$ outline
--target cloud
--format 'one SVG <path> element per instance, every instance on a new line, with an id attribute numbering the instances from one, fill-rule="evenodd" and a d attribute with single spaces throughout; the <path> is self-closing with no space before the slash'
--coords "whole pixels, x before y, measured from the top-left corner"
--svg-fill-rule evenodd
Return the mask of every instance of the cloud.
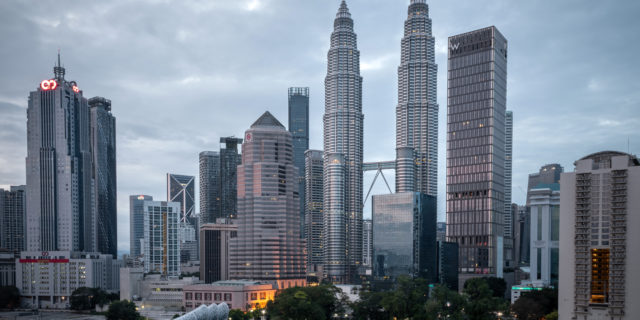
<path id="1" fill-rule="evenodd" d="M 80 1 L 72 6 L 61 6 L 54 2 L 0 1 L 0 59 L 3 63 L 3 75 L 0 79 L 0 176 L 0 185 L 23 184 L 25 177 L 27 96 L 44 79 L 51 78 L 56 52 L 60 47 L 68 78 L 77 81 L 87 97 L 99 95 L 111 99 L 117 120 L 118 162 L 118 221 L 120 250 L 128 250 L 128 194 L 146 193 L 162 200 L 166 197 L 165 174 L 170 171 L 198 176 L 198 152 L 218 149 L 220 136 L 240 136 L 266 109 L 287 124 L 287 87 L 308 85 L 311 89 L 311 148 L 322 148 L 322 121 L 327 52 L 338 2 L 278 0 L 147 0 Z M 515 115 L 514 178 L 514 202 L 524 203 L 524 197 L 515 186 L 526 186 L 527 175 L 547 163 L 559 162 L 571 171 L 573 162 L 584 155 L 604 149 L 626 150 L 627 136 L 636 136 L 640 117 L 640 83 L 633 63 L 640 54 L 640 46 L 624 39 L 633 39 L 640 23 L 633 13 L 640 11 L 639 1 L 624 0 L 613 2 L 586 0 L 519 2 L 504 0 L 461 0 L 454 3 L 431 1 L 429 12 L 436 41 L 436 61 L 438 65 L 439 141 L 439 219 L 444 219 L 445 200 L 447 97 L 447 37 L 495 24 L 509 40 L 508 105 Z M 397 103 L 397 68 L 408 1 L 350 0 L 349 5 L 355 24 L 362 61 L 365 161 L 389 160 L 395 157 L 395 107 Z M 378 180 L 371 194 L 386 193 L 386 186 Z M 640 152 L 640 142 L 631 140 L 631 151 Z M 367 174 L 365 180 L 370 182 L 375 174 Z M 386 175 L 392 185 L 392 171 Z"/>

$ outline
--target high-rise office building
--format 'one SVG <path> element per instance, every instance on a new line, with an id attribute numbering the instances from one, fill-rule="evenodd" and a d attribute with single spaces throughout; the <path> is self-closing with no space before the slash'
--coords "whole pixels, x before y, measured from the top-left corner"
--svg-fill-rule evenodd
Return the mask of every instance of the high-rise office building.
<path id="1" fill-rule="evenodd" d="M 201 223 L 214 223 L 220 217 L 221 205 L 221 185 L 220 181 L 221 177 L 220 172 L 220 153 L 216 151 L 204 151 L 199 154 L 199 171 L 200 201 L 199 199 Z"/>
<path id="2" fill-rule="evenodd" d="M 279 121 L 267 111 L 245 132 L 245 141 L 242 147 L 242 163 L 238 168 L 238 237 L 231 241 L 231 254 L 230 277 L 236 279 L 268 280 L 277 282 L 279 288 L 305 285 L 305 271 L 304 241 L 300 237 L 300 223 L 297 175 L 293 160 L 292 136 Z"/>
<path id="3" fill-rule="evenodd" d="M 343 0 L 336 16 L 328 57 L 327 75 L 325 79 L 325 113 L 323 117 L 324 129 L 324 257 L 324 272 L 329 281 L 340 283 L 349 282 L 357 277 L 357 269 L 361 265 L 362 255 L 363 159 L 363 124 L 364 116 L 362 112 L 362 78 L 360 74 L 360 54 L 357 48 L 357 37 L 354 31 L 354 23 L 345 1 Z"/>
<path id="4" fill-rule="evenodd" d="M 199 252 L 198 245 L 198 239 L 199 219 L 195 214 L 195 177 L 191 176 L 172 174 L 167 174 L 167 196 L 168 202 L 175 202 L 180 203 L 180 218 L 179 235 L 181 251 L 181 262 L 197 261 Z"/>
<path id="5" fill-rule="evenodd" d="M 298 178 L 300 201 L 301 231 L 301 236 L 306 239 L 306 231 L 304 226 L 305 216 L 305 153 L 309 148 L 309 87 L 293 87 L 288 89 L 288 128 L 293 137 L 294 164 L 298 169 Z"/>
<path id="6" fill-rule="evenodd" d="M 437 222 L 437 230 L 436 237 L 437 241 L 444 242 L 446 242 L 446 222 Z"/>
<path id="7" fill-rule="evenodd" d="M 504 241 L 504 268 L 512 268 L 515 266 L 514 255 L 514 242 L 513 227 L 514 215 L 511 209 L 512 207 L 512 179 L 513 135 L 513 111 L 506 111 L 505 116 L 505 142 L 504 189 L 504 214 L 503 219 Z"/>
<path id="8" fill-rule="evenodd" d="M 530 231 L 531 238 L 530 245 L 530 282 L 538 287 L 549 286 L 557 287 L 559 273 L 559 259 L 560 209 L 560 186 L 557 182 L 553 184 L 541 184 L 530 190 L 530 196 L 527 200 L 531 218 Z"/>
<path id="9" fill-rule="evenodd" d="M 517 207 L 517 213 L 514 213 L 514 218 L 518 221 L 514 225 L 516 229 L 514 232 L 515 260 L 520 266 L 529 266 L 531 255 L 531 222 L 532 224 L 530 203 L 527 201 L 527 205 Z M 563 171 L 563 167 L 558 164 L 549 164 L 542 167 L 538 173 L 530 174 L 528 180 L 527 199 L 531 197 L 531 190 L 542 187 L 549 187 L 559 183 L 561 175 Z"/>
<path id="10" fill-rule="evenodd" d="M 116 121 L 111 112 L 111 101 L 101 97 L 95 97 L 87 100 L 90 107 L 91 147 L 93 162 L 93 172 L 95 201 L 96 245 L 97 253 L 110 254 L 117 259 L 117 188 L 116 165 Z"/>
<path id="11" fill-rule="evenodd" d="M 143 243 L 145 236 L 145 201 L 153 201 L 153 197 L 146 195 L 131 195 L 129 198 L 130 211 L 129 209 L 130 233 L 130 257 L 136 258 L 144 254 Z"/>
<path id="12" fill-rule="evenodd" d="M 501 277 L 503 268 L 503 226 L 504 204 L 505 129 L 507 62 L 507 41 L 494 26 L 449 37 L 447 168 L 447 240 L 459 244 L 459 261 L 461 282 L 477 275 L 492 275 Z"/>
<path id="13" fill-rule="evenodd" d="M 559 319 L 610 319 L 619 320 L 636 319 L 640 313 L 640 306 L 637 302 L 637 294 L 640 290 L 640 277 L 636 274 L 640 263 L 640 218 L 640 163 L 637 157 L 620 152 L 604 151 L 587 156 L 575 162 L 575 171 L 561 174 L 560 191 L 560 242 Z"/>
<path id="14" fill-rule="evenodd" d="M 180 247 L 179 230 L 181 211 L 181 203 L 177 202 L 151 201 L 143 201 L 144 229 L 144 238 L 142 251 L 144 256 L 144 267 L 145 273 L 154 272 L 172 276 L 180 276 Z"/>
<path id="15" fill-rule="evenodd" d="M 389 277 L 393 279 L 401 275 L 424 278 L 431 283 L 437 282 L 436 220 L 437 216 L 436 203 L 436 197 L 414 192 L 407 192 L 384 195 L 377 195 L 372 197 L 373 242 L 373 252 L 374 276 L 380 278 Z"/>
<path id="16" fill-rule="evenodd" d="M 24 251 L 26 246 L 25 242 L 26 232 L 26 186 L 11 186 L 9 190 L 0 189 L 0 249 L 16 253 Z"/>
<path id="17" fill-rule="evenodd" d="M 430 195 L 437 196 L 438 138 L 438 115 L 439 107 L 437 103 L 437 66 L 435 62 L 435 39 L 432 35 L 432 22 L 429 16 L 429 8 L 425 0 L 411 0 L 408 10 L 408 16 L 404 28 L 404 37 L 401 43 L 401 64 L 398 68 L 398 104 L 396 110 L 396 148 L 407 147 L 413 148 L 413 158 L 411 162 L 415 166 L 402 166 L 402 161 L 397 161 L 396 192 L 419 192 Z"/>
<path id="18" fill-rule="evenodd" d="M 167 202 L 176 202 L 180 203 L 180 223 L 190 223 L 190 219 L 195 213 L 195 177 L 191 176 L 172 174 L 167 173 Z"/>
<path id="19" fill-rule="evenodd" d="M 232 137 L 220 137 L 220 143 L 224 144 L 224 148 L 220 147 L 220 185 L 221 207 L 219 217 L 222 218 L 236 218 L 237 210 L 237 168 L 241 163 L 242 158 L 238 151 L 238 145 L 242 143 L 244 139 Z"/>
<path id="20" fill-rule="evenodd" d="M 90 132 L 90 111 L 87 100 L 75 81 L 67 81 L 58 55 L 58 63 L 54 70 L 54 78 L 41 81 L 38 89 L 30 93 L 27 112 L 27 151 L 26 166 L 27 188 L 27 251 L 81 251 L 96 252 L 93 177 Z"/>
<path id="21" fill-rule="evenodd" d="M 243 139 L 232 137 L 220 137 L 221 148 L 219 152 L 211 151 L 200 152 L 199 161 L 200 187 L 200 214 L 202 223 L 215 223 L 217 219 L 230 219 L 236 217 L 237 209 L 236 199 L 237 181 L 237 166 L 241 164 L 241 157 L 238 151 L 238 144 L 242 143 Z"/>
<path id="22" fill-rule="evenodd" d="M 373 223 L 371 219 L 363 219 L 363 259 L 362 266 L 366 269 L 372 270 L 373 266 Z"/>
<path id="23" fill-rule="evenodd" d="M 307 253 L 307 272 L 314 273 L 318 271 L 318 266 L 321 266 L 323 262 L 323 152 L 319 150 L 307 150 L 305 153 L 305 214 Z"/>
<path id="24" fill-rule="evenodd" d="M 218 281 L 229 279 L 229 257 L 230 253 L 229 248 L 231 239 L 237 237 L 238 226 L 228 223 L 229 221 L 225 219 L 218 219 L 216 224 L 211 223 L 203 224 L 200 229 L 200 255 L 201 259 L 200 264 L 200 279 L 206 283 L 212 283 Z"/>

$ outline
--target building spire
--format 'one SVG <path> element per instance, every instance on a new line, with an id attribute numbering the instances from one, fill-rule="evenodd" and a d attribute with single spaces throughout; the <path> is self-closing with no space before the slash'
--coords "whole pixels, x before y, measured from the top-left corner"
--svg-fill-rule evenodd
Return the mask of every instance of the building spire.
<path id="1" fill-rule="evenodd" d="M 351 18 L 351 15 L 348 8 L 345 0 L 342 0 L 340 7 L 336 16 L 338 18 Z"/>
<path id="2" fill-rule="evenodd" d="M 60 81 L 64 80 L 65 72 L 65 70 L 61 65 L 60 49 L 58 49 L 57 61 L 57 65 L 55 66 L 54 67 L 54 72 L 55 78 L 59 81 Z"/>

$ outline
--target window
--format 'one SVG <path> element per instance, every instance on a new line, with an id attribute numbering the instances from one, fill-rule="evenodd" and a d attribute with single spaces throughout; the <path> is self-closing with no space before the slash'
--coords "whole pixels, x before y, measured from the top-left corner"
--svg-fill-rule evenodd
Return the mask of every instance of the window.
<path id="1" fill-rule="evenodd" d="M 195 300 L 202 300 L 202 293 L 195 293 Z"/>
<path id="2" fill-rule="evenodd" d="M 214 293 L 214 301 L 220 301 L 222 300 L 221 296 L 223 295 L 220 293 Z"/>
<path id="3" fill-rule="evenodd" d="M 231 293 L 225 293 L 224 296 L 224 301 L 231 301 L 232 299 L 232 297 Z"/>
<path id="4" fill-rule="evenodd" d="M 610 254 L 609 249 L 592 249 L 591 252 L 592 257 L 591 280 L 591 295 L 590 304 L 608 304 L 609 280 L 609 260 Z"/>
<path id="5" fill-rule="evenodd" d="M 260 298 L 261 300 L 265 300 L 266 298 L 266 292 L 260 292 Z"/>
<path id="6" fill-rule="evenodd" d="M 185 294 L 185 299 L 187 300 L 191 300 L 192 298 L 192 293 L 188 292 L 186 293 Z"/>
<path id="7" fill-rule="evenodd" d="M 258 295 L 256 294 L 258 293 L 251 293 L 251 300 L 257 300 Z"/>
<path id="8" fill-rule="evenodd" d="M 559 206 L 551 206 L 551 241 L 559 241 L 559 211 Z"/>

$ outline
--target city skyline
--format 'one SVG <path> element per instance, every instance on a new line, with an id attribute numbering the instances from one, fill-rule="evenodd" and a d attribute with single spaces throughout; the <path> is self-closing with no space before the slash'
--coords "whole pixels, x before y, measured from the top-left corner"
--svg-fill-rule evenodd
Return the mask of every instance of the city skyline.
<path id="1" fill-rule="evenodd" d="M 24 38 L 37 37 L 43 47 L 26 55 L 31 65 L 27 68 L 19 63 L 17 54 L 6 51 L 0 52 L 3 61 L 11 61 L 6 70 L 13 77 L 0 80 L 0 113 L 7 116 L 0 121 L 0 146 L 6 151 L 1 154 L 0 184 L 4 186 L 25 184 L 24 159 L 26 155 L 26 95 L 43 79 L 48 79 L 56 48 L 60 47 L 69 76 L 83 84 L 90 96 L 101 94 L 114 100 L 113 114 L 119 119 L 118 138 L 119 192 L 118 197 L 119 249 L 125 252 L 128 246 L 128 196 L 137 193 L 152 195 L 163 200 L 162 180 L 166 171 L 197 175 L 198 153 L 203 150 L 216 150 L 219 137 L 242 134 L 242 130 L 267 107 L 279 118 L 286 119 L 286 88 L 293 85 L 310 86 L 315 93 L 311 98 L 310 148 L 320 148 L 322 139 L 321 115 L 323 111 L 322 79 L 326 64 L 327 38 L 338 1 L 304 6 L 298 16 L 285 18 L 308 20 L 312 36 L 287 48 L 304 47 L 307 62 L 285 70 L 279 80 L 255 90 L 251 97 L 233 102 L 228 109 L 229 97 L 207 86 L 220 84 L 237 99 L 237 88 L 263 85 L 273 70 L 258 67 L 258 76 L 240 80 L 234 77 L 221 82 L 225 77 L 216 73 L 199 57 L 175 77 L 171 74 L 184 59 L 180 59 L 165 70 L 145 71 L 145 66 L 133 67 L 120 56 L 91 60 L 85 51 L 100 49 L 99 40 L 83 50 L 78 50 L 66 40 L 53 35 L 51 29 L 67 28 L 79 37 L 97 36 L 110 15 L 127 6 L 122 3 L 97 5 L 105 18 L 92 28 L 81 17 L 95 7 L 83 4 L 65 15 L 44 5 L 34 8 L 20 8 L 19 4 L 2 3 L 1 15 L 8 21 L 25 24 L 37 32 Z M 590 75 L 583 69 L 561 68 L 562 63 L 590 63 L 600 48 L 594 48 L 582 53 L 578 47 L 592 42 L 580 36 L 594 33 L 583 30 L 575 37 L 563 37 L 571 28 L 560 28 L 561 33 L 551 36 L 516 18 L 536 10 L 528 5 L 496 5 L 486 17 L 449 21 L 455 6 L 428 2 L 436 40 L 436 62 L 441 68 L 438 78 L 438 104 L 446 107 L 446 71 L 446 37 L 494 24 L 510 39 L 509 108 L 517 114 L 514 126 L 514 202 L 523 204 L 527 175 L 546 163 L 558 162 L 568 168 L 579 155 L 606 149 L 627 150 L 627 136 L 632 136 L 632 129 L 639 124 L 637 85 L 624 79 L 634 69 L 623 70 L 624 63 L 602 61 Z M 367 117 L 365 124 L 365 161 L 392 160 L 395 156 L 393 116 L 397 97 L 396 70 L 400 60 L 398 46 L 408 3 L 369 5 L 364 1 L 350 0 L 348 4 L 356 19 L 356 30 L 362 55 L 363 93 L 363 111 Z M 233 5 L 219 3 L 211 8 L 201 2 L 188 2 L 185 10 L 203 10 L 202 14 L 221 12 L 242 16 L 256 15 L 262 23 L 277 30 L 287 23 L 268 20 L 282 9 L 283 1 L 240 1 Z M 639 6 L 630 2 L 621 8 L 593 2 L 592 9 L 573 8 L 569 21 L 578 22 L 574 30 L 593 24 L 604 34 L 611 34 L 612 25 L 625 25 L 626 12 Z M 172 100 L 155 105 L 166 97 L 162 90 L 170 85 L 202 96 L 177 104 Z M 158 109 L 182 122 L 191 124 L 189 130 L 168 137 L 158 129 L 171 122 Z M 633 50 L 624 52 L 615 39 L 602 39 L 608 57 L 618 60 L 634 56 Z M 558 61 L 530 67 L 527 57 L 542 52 L 536 46 L 552 51 Z M 212 98 L 218 100 L 215 105 L 207 104 L 206 116 L 196 117 L 196 109 L 188 109 L 194 102 Z M 129 32 L 142 33 L 142 43 L 162 36 L 162 30 L 133 29 Z M 443 171 L 439 169 L 439 221 L 444 220 Z M 242 30 L 243 39 L 259 38 L 268 31 L 255 31 L 252 26 Z M 188 37 L 188 29 L 182 36 L 178 33 L 159 42 L 161 46 Z M 440 168 L 445 163 L 443 150 L 445 136 L 440 125 Z M 589 112 L 597 112 L 602 107 L 610 108 L 607 117 L 589 117 Z M 591 143 L 575 146 L 567 142 L 573 137 L 582 137 Z M 267 55 L 269 62 L 288 64 L 287 58 Z M 566 84 L 567 79 L 574 80 L 575 86 L 561 91 L 552 87 Z M 145 154 L 159 151 L 168 156 L 149 160 Z M 102 41 L 114 44 L 114 33 L 104 32 Z M 469 15 L 473 14 L 476 4 L 466 4 L 462 9 Z M 510 9 L 513 14 L 506 21 L 495 18 Z M 631 139 L 630 152 L 639 151 L 640 142 Z M 385 18 L 385 30 L 375 26 L 379 17 Z M 119 79 L 112 69 L 128 68 Z M 235 109 L 247 105 L 250 109 L 238 116 Z M 541 98 L 530 94 L 538 90 L 548 93 Z M 165 60 L 170 57 L 159 54 L 148 58 Z M 170 111 L 176 104 L 186 109 L 179 112 Z M 2 30 L 0 36 L 9 40 L 9 30 Z M 567 104 L 575 106 L 573 112 L 564 112 Z M 446 123 L 446 114 L 440 113 L 440 124 Z M 538 37 L 530 45 L 527 34 Z M 551 3 L 545 8 L 569 6 Z M 19 9 L 34 18 L 27 21 Z M 147 116 L 146 124 L 138 121 L 143 114 Z M 372 215 L 370 209 L 365 208 L 364 217 Z M 161 10 L 161 4 L 145 4 Z M 515 23 L 525 25 L 530 28 L 516 28 Z M 532 51 L 531 55 L 522 54 L 527 49 Z M 374 195 L 385 189 L 375 188 Z M 310 65 L 313 72 L 303 72 Z M 220 118 L 236 120 L 225 123 Z M 141 59 L 138 52 L 133 60 Z M 550 23 L 549 29 L 559 24 Z M 188 137 L 196 132 L 195 139 Z M 612 28 L 620 33 L 622 28 Z"/>

